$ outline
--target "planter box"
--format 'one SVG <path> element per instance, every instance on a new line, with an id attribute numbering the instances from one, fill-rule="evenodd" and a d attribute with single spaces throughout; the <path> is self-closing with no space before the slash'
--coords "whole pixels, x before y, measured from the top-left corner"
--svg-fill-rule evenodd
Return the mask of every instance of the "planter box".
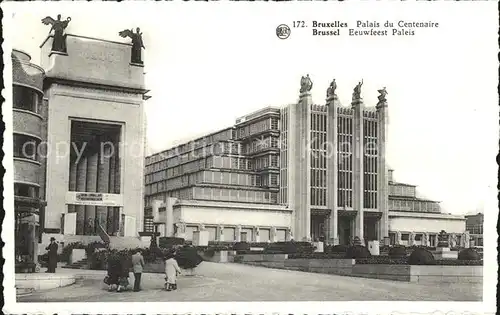
<path id="1" fill-rule="evenodd" d="M 164 274 L 165 272 L 165 262 L 163 261 L 157 261 L 159 262 L 150 263 L 146 263 L 143 269 L 143 272 L 146 273 L 160 273 Z"/>
<path id="2" fill-rule="evenodd" d="M 360 265 L 353 265 L 352 275 L 358 277 L 382 279 L 419 283 L 426 283 L 430 284 L 437 283 L 483 283 L 483 266 L 450 266 L 428 265 L 390 265 L 376 264 L 368 265 L 370 264 Z"/>
<path id="3" fill-rule="evenodd" d="M 72 251 L 69 258 L 69 264 L 73 264 L 74 263 L 82 260 L 86 258 L 86 253 L 85 249 L 72 249 Z"/>
<path id="4" fill-rule="evenodd" d="M 241 262 L 260 262 L 264 261 L 269 262 L 273 261 L 276 262 L 284 261 L 288 258 L 288 254 L 242 254 L 244 255 L 239 255 L 241 258 Z"/>
<path id="5" fill-rule="evenodd" d="M 225 263 L 229 262 L 229 258 L 228 251 L 218 251 L 217 253 L 216 251 L 212 257 L 208 257 L 208 256 L 202 254 L 203 259 L 210 262 L 221 263 Z"/>
<path id="6" fill-rule="evenodd" d="M 311 272 L 328 274 L 343 275 L 351 275 L 353 267 L 355 264 L 355 259 L 311 259 L 309 263 L 309 267 L 308 271 Z"/>
<path id="7" fill-rule="evenodd" d="M 352 275 L 357 277 L 370 278 L 392 280 L 409 282 L 411 278 L 410 275 L 410 265 L 405 265 L 365 264 L 358 264 L 353 266 L 352 271 Z"/>

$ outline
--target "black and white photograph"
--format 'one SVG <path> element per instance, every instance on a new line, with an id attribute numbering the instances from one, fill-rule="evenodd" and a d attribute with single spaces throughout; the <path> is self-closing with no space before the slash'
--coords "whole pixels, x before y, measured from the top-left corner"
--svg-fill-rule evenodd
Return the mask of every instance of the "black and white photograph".
<path id="1" fill-rule="evenodd" d="M 498 18 L 497 1 L 262 2 L 57 2 L 3 3 L 4 98 L 3 187 L 4 292 L 6 313 L 162 313 L 262 313 L 429 314 L 467 311 L 471 314 L 492 314 L 496 311 L 498 190 Z"/>

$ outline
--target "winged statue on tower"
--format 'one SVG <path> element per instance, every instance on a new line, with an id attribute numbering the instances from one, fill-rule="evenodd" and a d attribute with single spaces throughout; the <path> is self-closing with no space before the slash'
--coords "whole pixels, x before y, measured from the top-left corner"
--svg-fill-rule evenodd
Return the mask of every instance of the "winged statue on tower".
<path id="1" fill-rule="evenodd" d="M 137 64 L 143 64 L 142 57 L 141 58 L 142 49 L 145 48 L 142 38 L 142 33 L 140 32 L 140 28 L 136 28 L 136 33 L 133 32 L 133 29 L 128 30 L 128 29 L 119 32 L 119 35 L 124 38 L 125 38 L 129 37 L 132 41 L 132 47 L 131 62 Z"/>
<path id="2" fill-rule="evenodd" d="M 387 101 L 386 96 L 388 93 L 386 89 L 386 87 L 383 87 L 385 88 L 379 90 L 377 91 L 381 94 L 378 96 L 379 102 L 380 103 L 385 103 Z"/>
<path id="3" fill-rule="evenodd" d="M 61 52 L 66 53 L 66 36 L 64 32 L 68 25 L 71 20 L 70 16 L 65 20 L 61 20 L 61 16 L 59 13 L 57 16 L 57 21 L 49 16 L 46 17 L 41 20 L 43 24 L 47 25 L 51 24 L 51 28 L 49 34 L 54 31 L 52 46 L 52 51 Z"/>

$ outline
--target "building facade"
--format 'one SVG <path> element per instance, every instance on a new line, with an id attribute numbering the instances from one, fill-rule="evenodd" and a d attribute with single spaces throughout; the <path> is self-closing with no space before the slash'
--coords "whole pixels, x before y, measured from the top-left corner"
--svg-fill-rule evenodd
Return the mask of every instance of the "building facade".
<path id="1" fill-rule="evenodd" d="M 329 92 L 325 104 L 313 104 L 310 91 L 302 90 L 297 103 L 278 108 L 268 107 L 236 120 L 234 126 L 153 155 L 146 158 L 145 184 L 146 214 L 144 229 L 150 231 L 157 229 L 163 235 L 191 238 L 193 231 L 207 229 L 212 240 L 276 241 L 281 240 L 323 240 L 333 244 L 348 244 L 355 236 L 365 241 L 380 240 L 394 244 L 403 244 L 408 236 L 407 244 L 423 243 L 434 238 L 447 223 L 457 234 L 464 223 L 464 218 L 441 214 L 439 203 L 417 197 L 415 186 L 392 181 L 392 170 L 387 169 L 386 154 L 388 108 L 383 89 L 376 106 L 365 106 L 360 91 L 353 93 L 352 103 L 347 106 L 341 105 L 336 94 Z M 424 228 L 413 234 L 407 233 L 406 223 L 422 220 L 441 222 L 440 227 L 431 233 Z"/>
<path id="2" fill-rule="evenodd" d="M 13 50 L 12 55 L 13 83 L 13 145 L 14 171 L 14 202 L 15 224 L 15 251 L 16 263 L 37 263 L 38 244 L 40 231 L 40 215 L 45 205 L 45 201 L 40 192 L 45 184 L 41 179 L 41 158 L 37 147 L 45 140 L 42 135 L 42 129 L 45 122 L 41 114 L 42 110 L 43 86 L 44 73 L 43 69 L 31 63 L 31 57 L 27 53 L 17 50 Z"/>
<path id="3" fill-rule="evenodd" d="M 475 246 L 483 246 L 483 232 L 484 214 L 482 213 L 478 213 L 474 215 L 469 215 L 465 216 L 466 220 L 466 230 L 470 233 L 471 237 L 472 244 Z"/>
<path id="4" fill-rule="evenodd" d="M 136 239 L 143 226 L 144 190 L 145 115 L 143 101 L 148 98 L 144 83 L 144 65 L 131 62 L 132 45 L 70 34 L 65 34 L 65 52 L 52 51 L 52 36 L 48 37 L 41 46 L 41 67 L 29 65 L 29 56 L 15 51 L 13 55 L 18 56 L 14 65 L 14 156 L 16 168 L 15 188 L 19 195 L 16 200 L 25 203 L 31 201 L 33 209 L 42 207 L 39 213 L 39 241 L 47 245 L 51 236 L 62 243 L 95 241 L 103 237 L 126 237 Z M 29 158 L 19 156 L 24 144 L 32 141 L 32 146 L 24 146 L 33 150 Z M 45 247 L 40 246 L 38 254 L 42 254 Z"/>

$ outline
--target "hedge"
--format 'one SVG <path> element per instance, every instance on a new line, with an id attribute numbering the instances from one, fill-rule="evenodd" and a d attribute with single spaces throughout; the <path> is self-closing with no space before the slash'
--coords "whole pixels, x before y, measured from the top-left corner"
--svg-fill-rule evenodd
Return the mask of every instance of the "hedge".
<path id="1" fill-rule="evenodd" d="M 160 237 L 158 243 L 158 247 L 163 248 L 170 248 L 177 245 L 183 245 L 185 244 L 185 240 L 183 238 L 171 237 Z"/>
<path id="2" fill-rule="evenodd" d="M 343 253 L 297 253 L 295 254 L 290 254 L 288 255 L 288 259 L 345 259 L 345 254 Z"/>

